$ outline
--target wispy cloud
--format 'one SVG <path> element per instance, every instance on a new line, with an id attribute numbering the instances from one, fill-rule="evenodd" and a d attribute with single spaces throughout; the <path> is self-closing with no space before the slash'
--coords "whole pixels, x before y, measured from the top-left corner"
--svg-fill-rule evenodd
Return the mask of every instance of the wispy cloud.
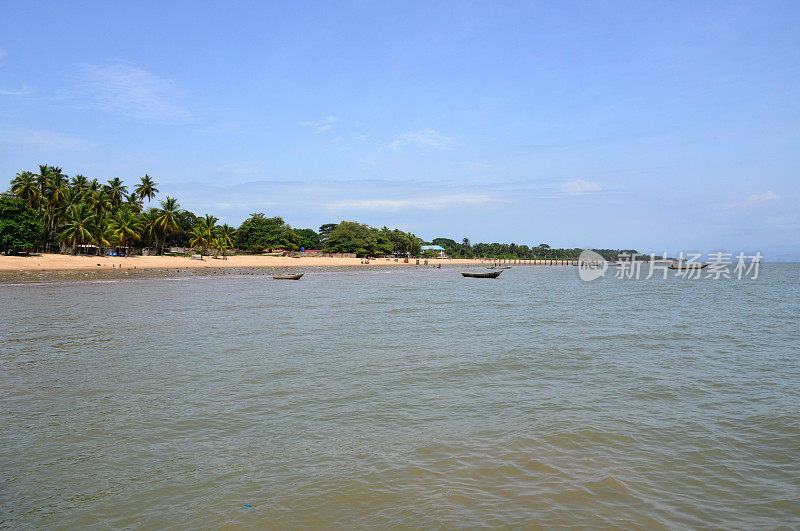
<path id="1" fill-rule="evenodd" d="M 498 201 L 490 196 L 478 194 L 459 194 L 457 195 L 412 198 L 395 200 L 377 199 L 355 199 L 328 203 L 326 207 L 333 210 L 380 210 L 395 211 L 403 209 L 428 210 L 454 206 L 475 205 Z"/>
<path id="2" fill-rule="evenodd" d="M 461 163 L 461 166 L 470 171 L 479 172 L 484 172 L 497 170 L 500 169 L 496 166 L 488 163 L 477 161 L 466 161 Z"/>
<path id="3" fill-rule="evenodd" d="M 159 123 L 185 123 L 192 120 L 189 111 L 177 102 L 181 91 L 171 82 L 143 69 L 132 66 L 123 62 L 116 62 L 105 66 L 86 65 L 82 70 L 82 80 L 80 84 L 78 97 L 87 100 L 86 106 L 108 112 L 120 114 L 140 121 Z"/>
<path id="4" fill-rule="evenodd" d="M 397 135 L 394 138 L 386 147 L 396 150 L 403 146 L 421 146 L 436 149 L 446 149 L 452 145 L 453 141 L 436 130 L 430 129 L 424 129 L 426 130 L 412 131 Z"/>
<path id="5" fill-rule="evenodd" d="M 22 88 L 14 90 L 0 89 L 0 95 L 7 96 L 20 96 L 29 94 L 30 90 L 26 87 L 22 87 Z"/>
<path id="6" fill-rule="evenodd" d="M 46 130 L 25 131 L 19 130 L 8 130 L 4 129 L 0 131 L 0 143 L 12 144 L 12 145 L 61 150 L 78 150 L 93 147 L 96 143 L 76 137 Z"/>
<path id="7" fill-rule="evenodd" d="M 216 166 L 210 166 L 208 169 L 216 173 L 239 175 L 252 175 L 260 172 L 261 168 L 255 165 L 239 164 L 224 164 Z"/>
<path id="8" fill-rule="evenodd" d="M 575 179 L 577 180 L 572 180 L 561 183 L 560 189 L 563 194 L 570 195 L 578 195 L 602 190 L 601 186 L 595 182 L 581 179 Z"/>
<path id="9" fill-rule="evenodd" d="M 743 201 L 734 203 L 730 203 L 725 207 L 728 209 L 748 207 L 767 202 L 779 199 L 779 196 L 770 191 L 768 191 L 762 194 L 753 194 Z"/>
<path id="10" fill-rule="evenodd" d="M 303 127 L 310 127 L 314 129 L 317 133 L 323 132 L 329 130 L 333 128 L 335 124 L 341 121 L 340 117 L 329 115 L 317 121 L 309 121 L 299 122 L 299 125 Z"/>

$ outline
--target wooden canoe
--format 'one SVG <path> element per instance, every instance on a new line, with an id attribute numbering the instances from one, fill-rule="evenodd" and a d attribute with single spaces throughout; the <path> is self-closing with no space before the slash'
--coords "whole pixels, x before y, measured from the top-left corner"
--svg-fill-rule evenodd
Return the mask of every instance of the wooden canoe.
<path id="1" fill-rule="evenodd" d="M 687 264 L 685 265 L 669 265 L 667 269 L 676 270 L 683 270 L 698 269 L 702 269 L 708 266 L 710 264 Z"/>
<path id="2" fill-rule="evenodd" d="M 301 274 L 293 275 L 273 275 L 273 279 L 278 280 L 298 280 L 305 274 L 303 273 L 299 273 Z"/>
<path id="3" fill-rule="evenodd" d="M 468 272 L 463 272 L 461 273 L 463 277 L 478 278 L 497 278 L 502 272 L 502 270 L 496 270 L 498 271 L 482 272 L 474 272 L 476 273 Z"/>

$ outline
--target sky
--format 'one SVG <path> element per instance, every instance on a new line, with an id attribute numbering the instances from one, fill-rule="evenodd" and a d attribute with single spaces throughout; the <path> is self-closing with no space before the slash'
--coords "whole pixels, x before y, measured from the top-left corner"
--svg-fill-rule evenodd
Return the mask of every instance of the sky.
<path id="1" fill-rule="evenodd" d="M 297 229 L 346 220 L 410 230 L 428 241 L 436 237 L 559 247 L 623 248 L 649 252 L 760 252 L 769 260 L 800 259 L 800 2 L 435 2 L 349 1 L 337 2 L 48 2 L 3 0 L 0 4 L 0 179 L 10 181 L 17 172 L 48 164 L 104 181 L 117 176 L 133 186 L 146 172 L 159 183 L 160 197 L 177 196 L 182 207 L 236 226 L 254 211 L 280 216 Z"/>

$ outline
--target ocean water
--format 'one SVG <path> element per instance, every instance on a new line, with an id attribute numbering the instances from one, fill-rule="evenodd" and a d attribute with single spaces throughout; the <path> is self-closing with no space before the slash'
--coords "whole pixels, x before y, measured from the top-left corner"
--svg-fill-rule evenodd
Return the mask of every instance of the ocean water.
<path id="1" fill-rule="evenodd" d="M 763 264 L 758 280 L 580 280 L 575 267 L 515 267 L 494 280 L 460 278 L 457 269 L 308 273 L 299 283 L 252 275 L 174 279 L 0 285 L 0 526 L 13 528 L 138 527 L 161 528 L 409 527 L 544 526 L 773 529 L 800 525 L 800 265 Z"/>

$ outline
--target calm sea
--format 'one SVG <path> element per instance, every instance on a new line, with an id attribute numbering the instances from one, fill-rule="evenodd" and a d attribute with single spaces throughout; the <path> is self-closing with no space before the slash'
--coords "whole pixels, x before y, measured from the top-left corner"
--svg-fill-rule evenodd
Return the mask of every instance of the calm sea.
<path id="1" fill-rule="evenodd" d="M 758 280 L 579 280 L 575 267 L 515 267 L 496 280 L 463 279 L 455 269 L 309 273 L 299 283 L 252 275 L 199 278 L 0 285 L 0 525 L 13 528 L 138 527 L 375 527 L 574 526 L 762 528 L 800 527 L 800 265 L 764 264 Z"/>

